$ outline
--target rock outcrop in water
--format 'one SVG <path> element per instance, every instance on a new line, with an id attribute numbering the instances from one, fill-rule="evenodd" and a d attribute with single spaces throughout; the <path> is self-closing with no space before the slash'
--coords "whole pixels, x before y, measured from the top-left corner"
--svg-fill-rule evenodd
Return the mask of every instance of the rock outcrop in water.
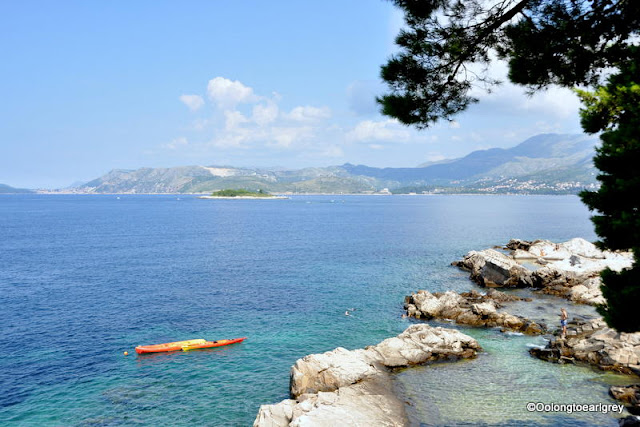
<path id="1" fill-rule="evenodd" d="M 602 251 L 584 239 L 577 238 L 566 242 L 557 244 L 542 239 L 532 242 L 513 239 L 505 247 L 511 251 L 509 255 L 494 249 L 469 252 L 461 261 L 457 261 L 452 264 L 471 272 L 471 279 L 484 287 L 531 287 L 540 289 L 544 293 L 564 297 L 574 302 L 594 305 L 604 303 L 600 288 L 601 283 L 599 273 L 607 267 L 617 271 L 632 266 L 632 253 L 625 253 Z"/>
<path id="2" fill-rule="evenodd" d="M 628 374 L 640 374 L 640 333 L 620 333 L 606 326 L 605 322 L 600 318 L 584 322 L 575 319 L 568 324 L 566 339 L 556 337 L 549 342 L 545 348 L 530 348 L 530 354 L 543 360 L 559 363 L 568 363 L 583 362 L 597 367 L 603 370 L 610 370 Z"/>
<path id="3" fill-rule="evenodd" d="M 452 291 L 448 291 L 444 293 L 433 293 L 423 290 L 405 297 L 405 306 L 408 316 L 426 320 L 433 319 L 452 320 L 459 324 L 478 327 L 500 327 L 504 330 L 521 332 L 532 335 L 546 332 L 546 326 L 525 318 L 497 310 L 503 307 L 504 302 L 523 300 L 521 298 L 491 289 L 485 294 L 473 291 L 458 294 Z"/>
<path id="4" fill-rule="evenodd" d="M 610 387 L 609 394 L 615 399 L 619 401 L 624 404 L 626 408 L 631 414 L 636 415 L 640 415 L 640 384 L 632 384 L 634 385 L 622 386 L 614 386 Z"/>
<path id="5" fill-rule="evenodd" d="M 404 404 L 393 394 L 389 372 L 391 368 L 403 367 L 441 360 L 452 360 L 475 357 L 481 348 L 476 340 L 456 330 L 420 324 L 410 326 L 397 337 L 386 339 L 377 345 L 351 351 L 340 348 L 321 354 L 312 354 L 298 360 L 291 369 L 290 390 L 292 398 L 273 405 L 262 405 L 254 423 L 255 427 L 318 425 L 404 426 L 408 424 Z"/>

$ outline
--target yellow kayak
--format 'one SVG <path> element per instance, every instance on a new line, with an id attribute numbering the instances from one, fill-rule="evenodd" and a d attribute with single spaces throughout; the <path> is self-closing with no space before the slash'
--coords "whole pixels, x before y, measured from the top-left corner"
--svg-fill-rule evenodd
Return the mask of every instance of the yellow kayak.
<path id="1" fill-rule="evenodd" d="M 135 349 L 138 354 L 158 352 L 165 352 L 182 350 L 183 347 L 188 347 L 194 345 L 203 344 L 207 342 L 205 339 L 193 339 L 191 340 L 187 340 L 175 342 L 159 344 L 139 346 L 135 348 Z"/>

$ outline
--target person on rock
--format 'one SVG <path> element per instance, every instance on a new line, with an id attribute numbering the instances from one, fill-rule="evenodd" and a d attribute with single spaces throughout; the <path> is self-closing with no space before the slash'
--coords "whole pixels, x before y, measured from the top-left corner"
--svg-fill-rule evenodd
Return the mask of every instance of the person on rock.
<path id="1" fill-rule="evenodd" d="M 568 316 L 567 312 L 565 308 L 561 308 L 560 321 L 562 327 L 561 338 L 565 339 L 567 332 L 567 324 Z"/>

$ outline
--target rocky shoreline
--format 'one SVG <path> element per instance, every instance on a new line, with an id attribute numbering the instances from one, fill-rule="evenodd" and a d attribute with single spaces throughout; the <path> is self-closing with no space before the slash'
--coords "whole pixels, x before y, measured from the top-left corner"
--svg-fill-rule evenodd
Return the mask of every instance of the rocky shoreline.
<path id="1" fill-rule="evenodd" d="M 640 384 L 634 384 L 627 386 L 612 386 L 609 391 L 609 394 L 615 399 L 619 401 L 624 404 L 627 410 L 633 415 L 640 416 Z M 640 424 L 640 421 L 637 422 Z"/>
<path id="2" fill-rule="evenodd" d="M 617 271 L 631 266 L 633 258 L 630 252 L 619 252 L 601 251 L 593 244 L 583 239 L 577 238 L 563 243 L 555 243 L 545 240 L 527 241 L 512 239 L 505 247 L 500 248 L 503 252 L 493 249 L 470 252 L 461 260 L 451 264 L 471 272 L 470 278 L 482 287 L 532 287 L 543 293 L 567 298 L 573 302 L 594 305 L 605 303 L 600 290 L 601 282 L 599 274 L 605 267 Z"/>
<path id="3" fill-rule="evenodd" d="M 312 354 L 298 360 L 291 369 L 290 384 L 291 398 L 274 405 L 261 405 L 253 427 L 267 427 L 317 425 L 408 426 L 405 404 L 392 392 L 390 373 L 391 369 L 440 361 L 474 357 L 481 348 L 476 340 L 456 330 L 430 326 L 426 324 L 416 324 L 410 326 L 397 337 L 389 338 L 374 346 L 351 351 L 341 348 L 321 354 Z"/>
<path id="4" fill-rule="evenodd" d="M 567 338 L 555 337 L 543 348 L 531 348 L 530 354 L 543 360 L 558 363 L 571 363 L 582 362 L 596 367 L 602 370 L 615 371 L 627 374 L 640 375 L 640 333 L 620 333 L 608 327 L 602 319 L 598 318 L 587 322 L 575 320 L 568 323 Z"/>
<path id="5" fill-rule="evenodd" d="M 385 340 L 378 345 L 351 351 L 341 348 L 321 354 L 313 354 L 298 360 L 291 370 L 290 387 L 291 398 L 274 405 L 261 405 L 253 427 L 319 425 L 361 425 L 404 426 L 409 424 L 404 403 L 393 392 L 391 373 L 394 368 L 416 365 L 442 360 L 473 358 L 481 348 L 476 340 L 456 330 L 415 323 L 396 337 Z M 603 303 L 599 272 L 605 268 L 618 270 L 631 266 L 632 254 L 601 251 L 583 238 L 557 244 L 546 240 L 526 241 L 513 239 L 504 247 L 470 252 L 461 260 L 452 264 L 470 272 L 472 281 L 489 290 L 483 293 L 474 290 L 460 293 L 449 291 L 442 293 L 420 290 L 404 298 L 406 316 L 418 319 L 447 321 L 466 326 L 500 328 L 503 332 L 512 331 L 530 335 L 551 334 L 546 325 L 505 310 L 511 302 L 532 301 L 491 288 L 532 288 L 537 292 L 562 297 L 576 303 L 595 305 Z M 530 348 L 530 355 L 545 361 L 560 363 L 584 363 L 601 369 L 640 376 L 640 333 L 626 334 L 608 328 L 601 318 L 575 319 L 569 322 L 565 339 L 553 334 L 545 348 Z M 632 415 L 620 421 L 621 425 L 639 425 L 640 419 L 633 416 L 640 413 L 640 384 L 624 387 L 611 387 L 610 395 L 624 403 Z"/>
<path id="6" fill-rule="evenodd" d="M 474 290 L 460 294 L 450 291 L 443 293 L 431 293 L 425 290 L 421 290 L 405 298 L 405 308 L 409 317 L 428 320 L 435 319 L 453 321 L 458 324 L 476 327 L 499 327 L 504 331 L 513 331 L 531 335 L 537 335 L 545 333 L 547 329 L 546 325 L 537 323 L 521 316 L 513 315 L 497 309 L 504 307 L 504 302 L 518 301 L 523 299 L 492 289 L 484 295 Z"/>

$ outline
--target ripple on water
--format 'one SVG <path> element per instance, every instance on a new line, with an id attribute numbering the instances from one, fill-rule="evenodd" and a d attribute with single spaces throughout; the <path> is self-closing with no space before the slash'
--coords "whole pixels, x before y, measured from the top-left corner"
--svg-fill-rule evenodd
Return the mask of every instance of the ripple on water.
<path id="1" fill-rule="evenodd" d="M 618 403 L 608 396 L 608 386 L 621 381 L 629 381 L 628 376 L 594 371 L 590 367 L 552 364 L 530 357 L 527 349 L 532 345 L 544 345 L 544 339 L 539 337 L 508 335 L 493 329 L 465 329 L 461 330 L 479 341 L 484 350 L 476 359 L 411 368 L 398 373 L 395 378 L 404 397 L 414 405 L 410 407 L 411 419 L 423 425 L 617 425 L 616 419 L 611 414 L 591 413 L 554 413 L 544 414 L 526 411 L 526 406 L 528 402 L 597 404 L 602 403 L 611 404 Z"/>
<path id="2" fill-rule="evenodd" d="M 417 289 L 465 291 L 471 287 L 468 274 L 448 265 L 469 251 L 506 243 L 510 238 L 564 240 L 578 236 L 594 239 L 588 211 L 576 197 L 297 197 L 277 203 L 220 201 L 213 203 L 188 197 L 121 195 L 119 200 L 112 196 L 25 196 L 0 196 L 0 322 L 3 334 L 0 346 L 0 420 L 17 425 L 251 425 L 260 405 L 288 398 L 288 371 L 297 358 L 342 346 L 351 349 L 375 344 L 402 331 L 409 323 L 401 318 L 403 297 Z M 571 396 L 587 401 L 606 398 L 606 386 L 599 374 L 573 367 L 543 368 L 525 354 L 530 337 L 505 337 L 494 331 L 472 331 L 488 351 L 473 361 L 408 370 L 400 375 L 416 402 L 426 402 L 419 408 L 420 420 L 445 423 L 478 421 L 492 423 L 511 419 L 535 423 L 548 423 L 549 416 L 528 414 L 520 407 L 528 398 L 544 399 Z M 229 348 L 140 357 L 132 353 L 135 345 L 195 338 L 221 339 L 248 335 L 247 341 Z M 557 323 L 556 308 L 538 310 L 549 322 Z M 568 417 L 557 421 L 581 422 L 582 418 Z M 358 308 L 351 316 L 344 316 L 345 309 Z M 602 424 L 602 417 L 584 418 Z"/>

